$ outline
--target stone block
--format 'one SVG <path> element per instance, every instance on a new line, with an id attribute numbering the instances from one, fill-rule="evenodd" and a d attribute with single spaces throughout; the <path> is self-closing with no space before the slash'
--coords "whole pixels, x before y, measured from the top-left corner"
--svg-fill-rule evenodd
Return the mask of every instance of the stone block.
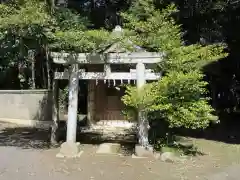
<path id="1" fill-rule="evenodd" d="M 161 157 L 161 161 L 166 162 L 175 162 L 176 161 L 176 157 L 174 153 L 172 152 L 164 152 L 163 154 L 162 152 L 160 159 Z"/>
<path id="2" fill-rule="evenodd" d="M 100 144 L 96 152 L 98 154 L 119 154 L 121 147 L 121 145 L 117 143 L 102 143 L 104 144 Z"/>
<path id="3" fill-rule="evenodd" d="M 154 157 L 157 161 L 158 160 L 161 158 L 161 153 L 157 152 L 154 153 Z"/>
<path id="4" fill-rule="evenodd" d="M 151 147 L 147 148 L 139 145 L 136 145 L 135 148 L 135 155 L 138 157 L 149 157 L 153 158 L 154 156 L 153 148 Z"/>
<path id="5" fill-rule="evenodd" d="M 73 143 L 69 142 L 65 142 L 61 145 L 60 152 L 55 156 L 61 158 L 67 157 L 65 158 L 73 158 L 80 157 L 83 152 L 84 151 L 81 151 L 80 147 L 80 143 Z"/>
<path id="6" fill-rule="evenodd" d="M 182 156 L 183 157 L 180 157 L 175 154 L 173 153 L 175 152 L 166 152 L 162 153 L 160 157 L 161 161 L 166 162 L 172 163 L 177 162 L 183 162 L 187 160 L 186 158 Z"/>
<path id="7" fill-rule="evenodd" d="M 132 154 L 132 158 L 135 159 L 140 159 L 149 158 L 147 157 L 143 157 L 137 156 L 134 154 Z"/>

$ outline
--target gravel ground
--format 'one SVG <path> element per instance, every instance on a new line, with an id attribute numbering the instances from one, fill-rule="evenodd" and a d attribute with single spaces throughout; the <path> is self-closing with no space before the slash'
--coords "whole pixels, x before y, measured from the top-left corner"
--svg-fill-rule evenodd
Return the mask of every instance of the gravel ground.
<path id="1" fill-rule="evenodd" d="M 97 145 L 82 145 L 84 153 L 79 159 L 59 159 L 55 157 L 59 150 L 58 148 L 49 148 L 47 141 L 48 135 L 47 131 L 18 127 L 12 124 L 0 123 L 0 180 L 48 180 L 75 180 L 79 178 L 86 180 L 90 179 L 93 180 L 149 180 L 196 180 L 202 179 L 217 180 L 227 180 L 223 175 L 217 176 L 222 173 L 230 172 L 232 176 L 232 180 L 235 180 L 233 176 L 238 176 L 240 157 L 240 146 L 204 140 L 193 140 L 199 146 L 205 155 L 190 158 L 183 163 L 164 163 L 159 160 L 139 159 L 132 159 L 131 156 L 109 156 L 96 154 Z"/>

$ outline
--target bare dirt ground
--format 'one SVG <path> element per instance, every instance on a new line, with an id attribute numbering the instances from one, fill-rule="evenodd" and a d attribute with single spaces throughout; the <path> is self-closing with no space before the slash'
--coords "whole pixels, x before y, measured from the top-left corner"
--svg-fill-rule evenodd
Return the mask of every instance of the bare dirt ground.
<path id="1" fill-rule="evenodd" d="M 185 162 L 171 163 L 166 163 L 159 160 L 143 159 L 134 159 L 129 155 L 122 156 L 100 155 L 95 154 L 97 145 L 82 145 L 84 152 L 80 158 L 76 159 L 59 159 L 55 157 L 60 148 L 50 148 L 47 143 L 48 135 L 47 131 L 25 128 L 0 122 L 0 180 L 56 180 L 74 180 L 78 179 L 87 180 L 170 180 L 203 180 L 215 173 L 219 173 L 224 172 L 225 168 L 235 167 L 234 173 L 239 173 L 236 169 L 240 163 L 240 145 L 229 144 L 201 139 L 192 139 L 199 149 L 204 155 L 199 155 L 194 157 L 190 157 Z M 226 180 L 217 178 L 213 180 Z"/>

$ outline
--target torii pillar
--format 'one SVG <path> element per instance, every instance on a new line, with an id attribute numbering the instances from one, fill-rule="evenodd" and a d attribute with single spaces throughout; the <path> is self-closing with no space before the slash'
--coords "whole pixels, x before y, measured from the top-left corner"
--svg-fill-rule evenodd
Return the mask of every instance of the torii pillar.
<path id="1" fill-rule="evenodd" d="M 138 110 L 138 143 L 135 147 L 135 155 L 141 157 L 152 157 L 153 155 L 153 149 L 149 144 L 148 133 L 149 127 L 149 123 L 148 121 L 146 111 L 145 113 L 141 106 L 140 106 Z M 140 93 L 140 92 L 145 84 L 146 84 L 145 73 L 146 71 L 144 63 L 140 62 L 136 65 L 137 84 L 138 93 Z"/>
<path id="2" fill-rule="evenodd" d="M 79 157 L 82 153 L 82 151 L 80 151 L 80 143 L 76 142 L 77 128 L 77 117 L 78 103 L 78 99 L 79 79 L 79 71 L 78 64 L 73 64 L 71 67 L 69 82 L 69 98 L 67 127 L 67 133 L 66 142 L 64 142 L 61 146 L 60 153 L 56 155 L 58 156 L 56 157 L 71 157 L 69 158 L 75 157 Z"/>

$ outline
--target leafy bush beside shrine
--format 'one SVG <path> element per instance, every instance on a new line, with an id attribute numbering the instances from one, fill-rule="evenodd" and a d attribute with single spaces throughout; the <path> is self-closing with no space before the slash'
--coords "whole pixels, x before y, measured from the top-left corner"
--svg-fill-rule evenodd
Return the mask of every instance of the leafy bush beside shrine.
<path id="1" fill-rule="evenodd" d="M 135 109 L 142 107 L 148 112 L 150 121 L 155 120 L 167 122 L 167 127 L 182 127 L 194 129 L 207 127 L 211 121 L 215 121 L 218 119 L 215 115 L 214 110 L 209 103 L 209 99 L 207 89 L 207 83 L 204 79 L 204 74 L 201 69 L 206 65 L 226 56 L 223 44 L 216 44 L 207 46 L 203 46 L 199 44 L 185 45 L 182 38 L 181 27 L 174 22 L 172 15 L 177 12 L 176 7 L 172 5 L 158 9 L 153 0 L 139 0 L 131 7 L 129 11 L 123 14 L 125 21 L 125 27 L 135 35 L 135 42 L 148 50 L 151 50 L 157 52 L 166 52 L 166 57 L 164 61 L 158 64 L 156 68 L 157 71 L 161 70 L 163 74 L 163 78 L 157 82 L 150 83 L 144 86 L 144 90 L 138 93 L 136 87 L 128 87 L 126 94 L 123 98 L 124 103 L 128 106 L 127 111 L 130 112 Z"/>

